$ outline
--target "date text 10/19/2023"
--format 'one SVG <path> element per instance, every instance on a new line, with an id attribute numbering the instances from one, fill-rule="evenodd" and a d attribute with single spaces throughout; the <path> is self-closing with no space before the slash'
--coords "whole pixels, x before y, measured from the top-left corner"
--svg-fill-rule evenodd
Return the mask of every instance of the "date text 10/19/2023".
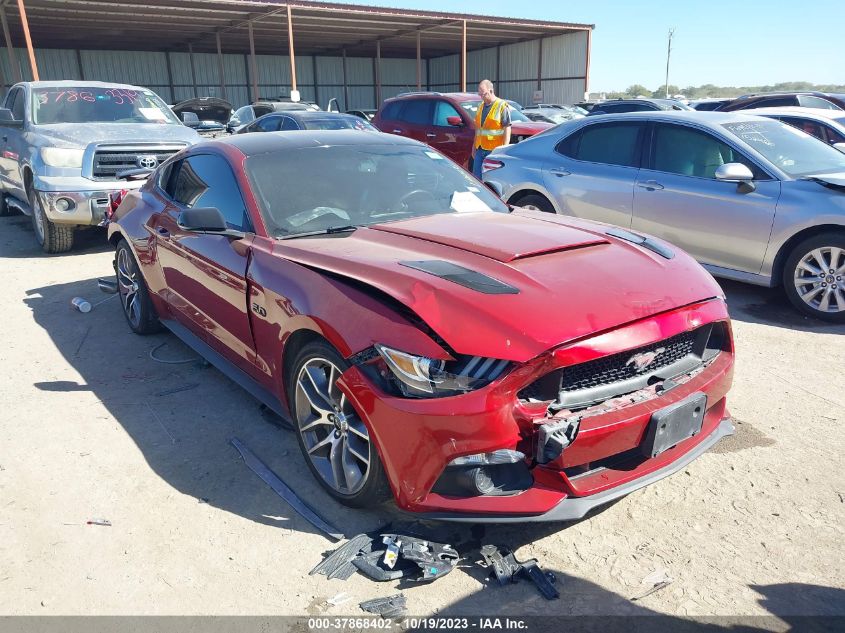
<path id="1" fill-rule="evenodd" d="M 331 631 L 403 630 L 525 630 L 529 628 L 527 622 L 519 618 L 495 617 L 477 617 L 473 618 L 461 617 L 448 618 L 442 617 L 406 617 L 391 619 L 376 617 L 320 617 L 308 619 L 308 629 L 314 632 Z"/>

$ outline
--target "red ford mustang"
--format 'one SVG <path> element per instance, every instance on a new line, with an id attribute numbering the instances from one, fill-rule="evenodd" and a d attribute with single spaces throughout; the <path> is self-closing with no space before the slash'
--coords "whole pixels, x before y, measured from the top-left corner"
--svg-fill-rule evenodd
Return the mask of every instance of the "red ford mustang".
<path id="1" fill-rule="evenodd" d="M 732 336 L 721 288 L 693 259 L 658 240 L 605 225 L 507 207 L 482 184 L 431 148 L 402 137 L 354 131 L 300 132 L 239 135 L 198 145 L 177 154 L 123 201 L 109 230 L 124 313 L 133 331 L 143 335 L 163 324 L 242 386 L 293 423 L 307 464 L 319 482 L 338 500 L 352 506 L 374 505 L 392 494 L 399 507 L 431 517 L 473 521 L 570 520 L 680 469 L 733 429 L 724 403 L 733 372 Z"/>

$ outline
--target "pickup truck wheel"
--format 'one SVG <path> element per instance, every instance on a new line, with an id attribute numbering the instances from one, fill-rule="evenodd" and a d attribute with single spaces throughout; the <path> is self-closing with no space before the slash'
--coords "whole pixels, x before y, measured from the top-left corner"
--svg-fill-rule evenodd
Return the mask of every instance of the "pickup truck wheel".
<path id="1" fill-rule="evenodd" d="M 130 327 L 135 334 L 145 335 L 159 332 L 162 328 L 150 298 L 148 290 L 132 251 L 125 240 L 120 240 L 116 252 L 115 265 L 118 288 L 123 312 Z"/>
<path id="2" fill-rule="evenodd" d="M 829 322 L 845 323 L 845 233 L 829 232 L 806 239 L 794 248 L 786 261 L 783 272 L 784 290 L 791 303 L 801 312 Z"/>
<path id="3" fill-rule="evenodd" d="M 74 226 L 55 224 L 49 220 L 44 212 L 39 199 L 34 189 L 29 191 L 29 202 L 36 239 L 44 252 L 53 254 L 66 252 L 72 249 Z"/>
<path id="4" fill-rule="evenodd" d="M 343 504 L 354 507 L 371 507 L 385 501 L 390 495 L 383 467 L 366 425 L 336 384 L 339 377 L 350 365 L 326 342 L 316 341 L 303 347 L 293 362 L 288 377 L 287 392 L 299 444 L 306 462 L 314 476 L 331 495 Z"/>

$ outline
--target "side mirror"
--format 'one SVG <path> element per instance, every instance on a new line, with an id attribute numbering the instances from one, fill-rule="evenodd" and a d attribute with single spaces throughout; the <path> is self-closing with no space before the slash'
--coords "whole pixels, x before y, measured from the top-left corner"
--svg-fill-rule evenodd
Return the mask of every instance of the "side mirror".
<path id="1" fill-rule="evenodd" d="M 714 175 L 717 180 L 729 182 L 737 182 L 737 190 L 741 193 L 752 193 L 756 188 L 753 182 L 753 174 L 747 166 L 740 163 L 725 163 L 717 168 Z"/>
<path id="2" fill-rule="evenodd" d="M 841 142 L 839 143 L 835 143 L 834 142 L 833 147 L 841 152 L 845 153 L 845 142 Z"/>
<path id="3" fill-rule="evenodd" d="M 190 112 L 181 112 L 181 118 L 184 124 L 189 127 L 198 127 L 200 123 L 199 118 L 196 113 Z"/>
<path id="4" fill-rule="evenodd" d="M 451 126 L 462 127 L 464 124 L 462 118 L 459 116 L 450 116 L 446 118 L 447 125 Z"/>
<path id="5" fill-rule="evenodd" d="M 177 223 L 181 229 L 191 232 L 204 233 L 214 233 L 239 238 L 244 237 L 244 233 L 239 231 L 228 228 L 226 221 L 222 213 L 218 208 L 212 207 L 202 207 L 198 208 L 191 208 L 183 210 L 179 215 Z"/>
<path id="6" fill-rule="evenodd" d="M 23 121 L 15 119 L 13 114 L 10 109 L 4 108 L 0 108 L 0 126 L 13 127 L 23 127 Z"/>

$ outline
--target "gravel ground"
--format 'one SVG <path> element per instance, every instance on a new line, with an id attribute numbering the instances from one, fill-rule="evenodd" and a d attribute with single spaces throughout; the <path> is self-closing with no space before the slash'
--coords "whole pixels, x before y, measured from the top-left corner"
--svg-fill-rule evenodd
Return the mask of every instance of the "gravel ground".
<path id="1" fill-rule="evenodd" d="M 357 614 L 357 601 L 397 592 L 397 583 L 374 583 L 361 576 L 331 581 L 307 573 L 333 545 L 290 509 L 246 467 L 228 440 L 236 435 L 348 536 L 404 517 L 388 507 L 378 512 L 348 511 L 329 499 L 307 472 L 293 435 L 276 425 L 246 393 L 215 370 L 197 363 L 163 364 L 150 359 L 150 349 L 164 342 L 157 355 L 170 360 L 193 359 L 193 353 L 168 333 L 143 338 L 131 334 L 113 297 L 83 315 L 69 306 L 75 295 L 102 302 L 95 278 L 109 274 L 112 255 L 100 230 L 88 230 L 73 253 L 49 258 L 36 249 L 28 217 L 0 218 L 0 448 L 0 614 Z M 845 327 L 826 325 L 797 315 L 775 291 L 726 282 L 737 347 L 737 370 L 729 404 L 739 431 L 678 474 L 631 495 L 578 524 L 487 528 L 483 540 L 513 547 L 520 559 L 535 557 L 559 578 L 562 599 L 546 603 L 527 582 L 506 587 L 490 586 L 479 567 L 469 565 L 432 584 L 404 587 L 412 614 L 669 614 L 677 616 L 732 615 L 845 615 L 843 531 L 845 524 L 845 438 Z M 656 572 L 670 575 L 672 584 L 640 600 L 631 601 L 651 586 L 643 580 Z M 445 531 L 453 544 L 470 540 L 469 527 L 431 526 Z M 325 601 L 344 591 L 352 600 L 332 607 Z M 91 519 L 108 519 L 111 527 L 85 524 Z"/>

